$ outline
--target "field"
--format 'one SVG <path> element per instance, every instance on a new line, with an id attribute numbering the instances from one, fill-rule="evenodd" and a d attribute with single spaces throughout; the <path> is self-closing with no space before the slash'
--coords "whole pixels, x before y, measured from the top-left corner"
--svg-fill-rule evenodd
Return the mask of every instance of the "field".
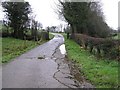
<path id="1" fill-rule="evenodd" d="M 95 87 L 100 88 L 111 88 L 118 87 L 118 62 L 113 60 L 99 59 L 98 59 L 93 55 L 91 54 L 87 51 L 81 48 L 80 47 L 80 46 L 73 41 L 71 40 L 65 39 L 65 43 L 68 57 L 69 59 L 74 61 L 79 68 L 81 73 L 84 75 L 86 79 L 92 83 Z"/>

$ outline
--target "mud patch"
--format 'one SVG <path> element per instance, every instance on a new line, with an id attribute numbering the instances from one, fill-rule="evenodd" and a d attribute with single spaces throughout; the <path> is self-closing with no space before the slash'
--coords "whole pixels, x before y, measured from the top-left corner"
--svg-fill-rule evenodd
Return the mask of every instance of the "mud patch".
<path id="1" fill-rule="evenodd" d="M 74 77 L 72 78 L 76 81 L 75 82 L 77 85 L 78 86 L 81 88 L 95 88 L 90 82 L 86 80 L 84 76 L 81 74 L 80 70 L 76 64 L 74 64 L 76 63 L 71 61 L 67 59 L 69 58 L 66 56 L 65 55 L 65 59 L 68 63 L 68 65 L 70 69 L 70 74 Z"/>
<path id="2" fill-rule="evenodd" d="M 57 58 L 54 60 L 57 64 L 58 65 L 57 70 L 54 74 L 53 77 L 55 79 L 60 83 L 69 88 L 78 88 L 78 87 L 74 81 L 71 75 L 70 74 L 69 66 L 68 65 L 65 60 L 65 55 L 61 53 L 59 47 L 55 50 L 55 53 L 53 54 L 53 58 Z"/>
<path id="3" fill-rule="evenodd" d="M 45 59 L 45 56 L 39 56 L 38 59 Z"/>

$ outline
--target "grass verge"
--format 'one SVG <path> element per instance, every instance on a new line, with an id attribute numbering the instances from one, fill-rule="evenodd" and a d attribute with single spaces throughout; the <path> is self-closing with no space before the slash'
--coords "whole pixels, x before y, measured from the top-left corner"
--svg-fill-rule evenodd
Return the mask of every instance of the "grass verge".
<path id="1" fill-rule="evenodd" d="M 80 69 L 80 72 L 85 76 L 86 80 L 90 81 L 95 87 L 100 88 L 117 88 L 119 86 L 118 81 L 118 66 L 119 66 L 117 61 L 111 60 L 100 59 L 98 60 L 95 56 L 91 54 L 87 51 L 83 49 L 81 49 L 79 45 L 73 41 L 71 40 L 66 39 L 66 37 L 64 34 L 65 38 L 65 43 L 68 57 L 70 60 L 74 60 Z"/>
<path id="2" fill-rule="evenodd" d="M 23 40 L 12 38 L 0 38 L 0 47 L 3 47 L 1 48 L 0 49 L 0 56 L 2 53 L 2 60 L 0 57 L 0 63 L 6 63 L 10 61 L 11 59 L 16 57 L 20 55 L 33 48 L 37 46 L 46 42 L 48 41 L 39 42 L 31 41 Z M 50 33 L 49 36 L 50 40 L 51 39 L 55 36 L 54 35 Z"/>
<path id="3" fill-rule="evenodd" d="M 5 63 L 6 63 L 10 61 L 11 59 L 16 57 L 31 49 L 35 47 L 40 44 L 44 43 L 43 42 L 39 42 L 39 43 L 38 45 L 38 42 L 32 41 L 22 40 L 13 38 L 0 38 L 1 39 L 2 39 L 2 61 L 0 62 Z"/>
<path id="4" fill-rule="evenodd" d="M 49 32 L 49 38 L 52 39 L 54 38 L 54 35 L 53 34 Z"/>

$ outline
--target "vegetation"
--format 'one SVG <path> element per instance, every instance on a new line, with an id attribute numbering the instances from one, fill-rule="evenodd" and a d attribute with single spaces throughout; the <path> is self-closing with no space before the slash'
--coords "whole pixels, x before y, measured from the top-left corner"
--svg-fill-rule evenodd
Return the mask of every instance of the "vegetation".
<path id="1" fill-rule="evenodd" d="M 80 33 L 89 35 L 95 37 L 107 37 L 109 35 L 110 29 L 106 23 L 105 23 L 103 14 L 101 8 L 100 2 L 72 2 L 72 0 L 70 0 L 67 2 L 65 2 L 61 0 L 58 1 L 61 3 L 57 6 L 59 6 L 58 9 L 59 17 L 67 21 L 70 26 L 72 30 L 72 38 L 74 38 L 74 33 Z"/>
<path id="2" fill-rule="evenodd" d="M 60 0 L 58 1 L 60 2 L 58 12 L 60 17 L 62 17 L 62 19 L 66 20 L 69 25 L 68 26 L 66 29 L 69 31 L 65 30 L 67 33 L 67 38 L 69 38 L 69 33 L 71 34 L 70 37 L 72 39 L 77 42 L 80 46 L 84 46 L 82 47 L 86 49 L 88 48 L 91 53 L 95 52 L 95 54 L 99 57 L 103 56 L 108 58 L 111 59 L 118 59 L 119 61 L 119 55 L 120 51 L 119 48 L 120 44 L 120 40 L 108 39 L 109 38 L 112 36 L 115 36 L 117 31 L 115 30 L 114 30 L 107 25 L 104 19 L 104 15 L 103 15 L 100 2 L 72 2 L 72 0 L 70 0 L 67 2 Z"/>
<path id="3" fill-rule="evenodd" d="M 0 63 L 1 65 L 2 57 L 2 38 L 0 38 Z"/>
<path id="4" fill-rule="evenodd" d="M 116 33 L 118 34 L 112 37 L 112 38 L 118 40 L 116 39 L 120 39 L 120 33 Z"/>
<path id="5" fill-rule="evenodd" d="M 2 2 L 2 7 L 4 8 L 4 12 L 6 12 L 6 20 L 7 18 L 6 22 L 5 19 L 3 22 L 5 26 L 9 28 L 10 26 L 13 30 L 13 37 L 21 39 L 24 39 L 24 36 L 26 28 L 29 26 L 29 16 L 28 16 L 31 12 L 31 8 L 28 2 Z"/>
<path id="6" fill-rule="evenodd" d="M 111 37 L 110 36 L 110 29 L 106 23 L 99 2 L 71 2 L 71 0 L 68 1 L 70 2 L 65 2 L 61 0 L 59 0 L 60 3 L 58 13 L 59 11 L 59 16 L 63 18 L 68 22 L 68 27 L 66 28 L 70 31 L 65 31 L 68 33 L 67 35 L 69 39 L 69 33 L 71 33 L 71 36 L 72 40 L 68 39 L 67 40 L 65 36 L 65 41 L 67 52 L 69 59 L 75 61 L 79 68 L 80 68 L 80 72 L 86 77 L 86 80 L 90 81 L 92 84 L 99 88 L 115 88 L 120 87 L 118 81 L 118 61 L 112 60 L 118 58 L 119 59 L 120 46 L 118 40 L 112 40 L 114 39 L 109 40 L 105 38 Z M 25 1 L 21 2 L 2 2 L 2 6 L 4 9 L 5 14 L 6 12 L 6 17 L 3 21 L 3 27 L 2 29 L 0 24 L 0 32 L 2 32 L 2 37 L 6 37 L 4 38 L 0 38 L 1 41 L 2 39 L 2 44 L 0 41 L 0 45 L 2 45 L 2 49 L 0 49 L 1 52 L 2 50 L 2 59 L 0 59 L 2 63 L 5 63 L 25 52 L 42 43 L 41 41 L 49 40 L 50 39 L 54 37 L 51 33 L 49 36 L 49 31 L 54 32 L 56 32 L 55 31 L 57 27 L 53 26 L 51 27 L 47 27 L 46 31 L 39 32 L 42 28 L 42 24 L 35 20 L 35 17 L 29 17 L 31 12 L 32 12 L 31 7 L 28 2 L 24 2 Z M 100 58 L 96 58 L 92 53 L 96 52 L 97 49 L 97 55 L 100 55 L 104 53 L 104 56 L 110 57 L 108 61 L 108 59 Z M 112 33 L 113 36 L 117 33 Z M 29 40 L 35 40 L 33 41 L 27 41 Z M 61 24 L 61 29 L 63 28 Z M 89 49 L 91 53 L 88 52 Z M 14 37 L 15 38 L 10 38 L 10 37 Z M 79 47 L 82 46 L 83 48 Z M 113 38 L 116 39 L 116 37 Z"/>
<path id="7" fill-rule="evenodd" d="M 34 16 L 30 16 L 30 15 L 32 11 L 30 4 L 27 2 L 26 2 L 23 0 L 23 2 L 2 2 L 2 6 L 6 15 L 5 19 L 2 21 L 3 23 L 2 27 L 0 31 L 0 34 L 2 34 L 1 38 L 2 40 L 2 58 L 2 63 L 4 63 L 8 62 L 13 58 L 31 49 L 41 43 L 47 41 L 45 40 L 49 40 L 49 32 L 45 31 L 42 31 L 42 24 L 37 21 L 36 21 Z M 30 41 L 31 40 L 33 41 Z"/>
<path id="8" fill-rule="evenodd" d="M 5 63 L 10 61 L 11 59 L 16 57 L 20 55 L 29 50 L 38 45 L 37 42 L 24 40 L 16 39 L 12 38 L 0 38 L 1 39 L 2 39 L 2 63 Z"/>
<path id="9" fill-rule="evenodd" d="M 2 43 L 0 44 L 2 48 L 2 59 L 0 61 L 3 63 L 9 62 L 11 59 L 31 49 L 41 43 L 47 41 L 45 40 L 49 40 L 49 33 L 44 31 L 38 31 L 42 29 L 42 24 L 37 21 L 35 21 L 35 17 L 30 17 L 30 14 L 32 11 L 30 4 L 28 2 L 24 2 L 25 1 L 23 0 L 23 2 L 6 2 L 2 2 L 2 6 L 6 15 L 5 19 L 2 21 L 1 22 L 3 25 L 0 24 L 0 40 L 2 40 Z M 34 40 L 32 41 L 27 41 L 29 40 Z M 36 41 L 38 42 L 35 42 Z"/>
<path id="10" fill-rule="evenodd" d="M 41 33 L 41 40 L 40 38 L 41 41 L 48 40 L 49 40 L 49 32 L 44 31 L 42 32 Z"/>
<path id="11" fill-rule="evenodd" d="M 41 35 L 40 35 L 40 31 L 39 30 L 41 30 L 42 31 L 42 24 L 37 21 L 35 21 L 35 18 L 32 17 L 31 20 L 32 22 L 31 22 L 32 24 L 31 24 L 31 29 L 30 30 L 31 30 L 31 34 L 29 35 L 32 39 L 37 41 L 37 40 L 40 40 L 41 38 L 44 38 L 46 36 L 42 35 L 42 32 Z M 45 39 L 48 40 L 48 37 L 46 37 Z M 26 38 L 29 37 L 26 35 Z M 41 37 L 38 36 L 40 35 Z M 46 32 L 48 34 L 48 33 Z M 44 36 L 42 37 L 42 36 Z"/>
<path id="12" fill-rule="evenodd" d="M 37 41 L 43 38 L 47 40 L 48 40 L 48 37 L 45 36 L 48 36 L 49 35 L 46 31 L 46 33 L 48 35 L 44 36 L 45 34 L 43 35 L 41 35 L 44 33 L 40 33 L 42 34 L 40 35 L 39 30 L 42 30 L 42 26 L 43 27 L 41 23 L 35 20 L 35 16 L 33 16 L 31 12 L 32 12 L 32 10 L 30 4 L 27 2 L 26 2 L 23 0 L 23 2 L 2 2 L 2 6 L 6 15 L 5 14 L 6 18 L 3 21 L 3 25 L 4 23 L 2 30 L 2 37 L 13 37 L 18 39 L 33 40 Z"/>
<path id="13" fill-rule="evenodd" d="M 44 41 L 33 41 L 23 40 L 7 37 L 5 38 L 0 38 L 1 43 L 0 41 L 0 47 L 3 47 L 1 48 L 0 49 L 1 52 L 2 50 L 1 54 L 2 52 L 2 57 L 1 61 L 2 63 L 6 63 L 10 61 L 11 59 L 16 57 L 20 55 L 33 48 L 47 41 L 43 40 Z M 51 39 L 55 36 L 51 34 L 49 36 L 50 40 Z"/>
<path id="14" fill-rule="evenodd" d="M 49 33 L 49 38 L 52 39 L 54 38 L 54 35 L 51 33 Z"/>
<path id="15" fill-rule="evenodd" d="M 84 48 L 89 50 L 91 54 L 92 53 L 94 53 L 94 54 L 98 56 L 96 57 L 103 57 L 101 56 L 106 57 L 110 59 L 115 59 L 119 60 L 119 56 L 120 50 L 119 51 L 120 40 L 109 39 L 101 38 L 90 37 L 90 36 L 82 34 L 75 34 L 74 41 L 75 41 L 81 46 Z"/>
<path id="16" fill-rule="evenodd" d="M 2 24 L 0 24 L 0 29 L 2 29 Z"/>
<path id="17" fill-rule="evenodd" d="M 95 87 L 100 88 L 117 88 L 119 86 L 118 81 L 118 62 L 113 60 L 109 61 L 111 60 L 103 59 L 102 58 L 100 59 L 96 58 L 94 55 L 89 53 L 89 52 L 82 48 L 72 40 L 66 39 L 66 36 L 65 38 L 65 42 L 67 53 L 69 59 L 75 61 L 79 68 L 80 68 L 80 72 L 85 76 L 86 80 L 90 81 L 94 86 L 95 84 Z"/>
<path id="18" fill-rule="evenodd" d="M 68 23 L 68 26 L 65 31 L 67 32 L 67 39 L 65 39 L 65 41 L 68 57 L 71 60 L 75 61 L 78 66 L 79 68 L 80 66 L 80 71 L 86 78 L 89 81 L 98 88 L 115 88 L 119 87 L 118 76 L 118 70 L 119 66 L 118 63 L 120 59 L 119 55 L 120 51 L 120 40 L 117 40 L 111 39 L 111 36 L 115 36 L 116 35 L 116 31 L 110 28 L 106 23 L 104 19 L 104 16 L 102 12 L 101 6 L 99 2 L 72 2 L 72 0 L 70 0 L 67 2 L 65 2 L 61 0 L 59 0 L 60 3 L 58 9 L 59 17 L 64 20 Z M 103 56 L 106 57 L 108 58 L 103 58 Z"/>

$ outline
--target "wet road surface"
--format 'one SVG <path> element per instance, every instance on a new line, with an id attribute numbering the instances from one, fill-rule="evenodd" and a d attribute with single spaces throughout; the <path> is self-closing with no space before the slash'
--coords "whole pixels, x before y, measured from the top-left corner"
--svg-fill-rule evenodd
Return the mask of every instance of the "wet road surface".
<path id="1" fill-rule="evenodd" d="M 39 46 L 20 56 L 16 58 L 11 62 L 7 64 L 2 66 L 2 88 L 75 88 L 82 87 L 80 83 L 76 81 L 73 75 L 71 75 L 71 71 L 68 63 L 65 59 L 65 52 L 64 40 L 63 36 L 59 34 L 55 34 L 55 37 L 51 40 L 50 41 Z M 63 48 L 62 50 L 60 49 Z"/>

